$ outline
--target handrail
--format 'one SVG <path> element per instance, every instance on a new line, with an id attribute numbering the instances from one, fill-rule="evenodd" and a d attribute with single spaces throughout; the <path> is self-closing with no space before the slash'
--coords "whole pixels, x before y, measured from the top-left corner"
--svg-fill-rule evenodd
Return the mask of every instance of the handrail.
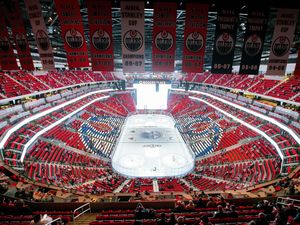
<path id="1" fill-rule="evenodd" d="M 91 208 L 90 203 L 87 203 L 77 208 L 73 211 L 73 223 L 74 225 L 76 224 L 75 220 L 80 216 L 87 212 L 87 211 L 91 212 Z M 81 211 L 78 215 L 74 215 L 79 211 Z M 84 207 L 85 207 L 88 206 L 88 208 L 84 209 Z"/>
<path id="2" fill-rule="evenodd" d="M 61 218 L 57 218 L 53 220 L 52 220 L 45 224 L 46 225 L 50 225 L 54 222 L 57 222 L 55 223 L 63 225 L 64 224 Z"/>
<path id="3" fill-rule="evenodd" d="M 294 204 L 294 208 L 295 207 L 300 209 L 300 205 L 296 205 L 295 203 L 296 203 L 300 204 L 300 199 L 295 199 L 288 197 L 278 197 L 276 201 L 276 203 L 283 204 L 283 205 Z"/>

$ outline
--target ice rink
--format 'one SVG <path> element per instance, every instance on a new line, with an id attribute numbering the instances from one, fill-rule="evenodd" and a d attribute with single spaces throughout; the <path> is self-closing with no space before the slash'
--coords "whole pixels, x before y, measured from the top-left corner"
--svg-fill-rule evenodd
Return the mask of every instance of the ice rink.
<path id="1" fill-rule="evenodd" d="M 131 177 L 158 177 L 181 176 L 191 171 L 194 167 L 194 155 L 187 147 L 175 125 L 173 118 L 166 115 L 152 114 L 140 114 L 136 115 L 133 115 L 127 118 L 116 147 L 112 157 L 112 166 L 116 172 Z"/>

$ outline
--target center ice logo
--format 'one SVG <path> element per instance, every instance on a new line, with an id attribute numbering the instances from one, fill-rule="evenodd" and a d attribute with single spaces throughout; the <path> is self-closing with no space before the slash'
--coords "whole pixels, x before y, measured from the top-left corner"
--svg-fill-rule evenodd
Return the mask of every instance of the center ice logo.
<path id="1" fill-rule="evenodd" d="M 143 44 L 143 37 L 141 33 L 139 31 L 135 30 L 129 30 L 124 34 L 123 41 L 124 45 L 129 51 L 134 52 L 135 52 L 142 48 Z"/>
<path id="2" fill-rule="evenodd" d="M 140 134 L 143 139 L 149 139 L 153 140 L 158 139 L 161 137 L 162 137 L 162 133 L 158 131 L 142 131 L 144 132 L 140 132 L 142 133 Z"/>
<path id="3" fill-rule="evenodd" d="M 27 48 L 27 43 L 25 35 L 21 33 L 17 33 L 19 34 L 16 34 L 15 39 L 16 39 L 16 43 L 19 49 L 23 51 L 25 51 Z"/>
<path id="4" fill-rule="evenodd" d="M 185 43 L 188 50 L 195 53 L 200 51 L 204 45 L 204 41 L 203 37 L 200 33 L 196 32 L 193 32 L 189 34 L 186 39 L 186 43 Z"/>
<path id="5" fill-rule="evenodd" d="M 245 44 L 245 51 L 249 56 L 253 56 L 257 55 L 260 51 L 262 47 L 262 42 L 260 37 L 255 34 L 253 34 L 246 39 Z"/>
<path id="6" fill-rule="evenodd" d="M 220 35 L 219 35 L 216 41 L 216 51 L 221 55 L 227 55 L 232 51 L 234 46 L 234 42 L 232 36 L 228 33 L 224 33 Z"/>
<path id="7" fill-rule="evenodd" d="M 76 49 L 81 48 L 84 42 L 83 43 L 84 38 L 83 40 L 83 35 L 77 30 L 73 28 L 73 29 L 68 30 L 65 35 L 65 40 L 66 42 L 71 48 Z"/>
<path id="8" fill-rule="evenodd" d="M 93 35 L 92 36 L 92 43 L 95 48 L 101 51 L 107 50 L 110 46 L 111 44 L 111 40 L 110 35 L 104 30 L 100 29 L 96 31 L 95 31 Z"/>
<path id="9" fill-rule="evenodd" d="M 0 49 L 3 51 L 7 52 L 9 50 L 10 46 L 8 38 L 5 36 L 4 37 L 0 37 Z"/>
<path id="10" fill-rule="evenodd" d="M 172 34 L 167 31 L 164 30 L 160 32 L 156 35 L 154 42 L 155 42 L 155 46 L 161 51 L 167 51 L 172 48 L 172 47 L 174 43 L 174 39 L 172 35 Z"/>
<path id="11" fill-rule="evenodd" d="M 38 30 L 36 33 L 36 36 L 37 42 L 39 46 L 42 50 L 47 51 L 49 49 L 50 45 L 49 39 L 47 34 L 42 30 Z"/>

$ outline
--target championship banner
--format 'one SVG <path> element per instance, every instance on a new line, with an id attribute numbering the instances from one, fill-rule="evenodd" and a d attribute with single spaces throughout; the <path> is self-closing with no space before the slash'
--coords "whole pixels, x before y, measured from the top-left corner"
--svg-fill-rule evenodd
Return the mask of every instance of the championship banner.
<path id="1" fill-rule="evenodd" d="M 230 74 L 232 71 L 235 44 L 239 18 L 237 9 L 229 8 L 220 8 L 218 11 L 217 21 L 215 35 L 215 39 L 213 55 L 212 60 L 212 67 L 211 72 L 213 73 Z"/>
<path id="2" fill-rule="evenodd" d="M 239 73 L 242 74 L 258 74 L 263 47 L 265 35 L 268 19 L 268 11 L 265 9 L 251 9 L 248 14 L 247 24 L 246 31 L 244 38 L 243 50 L 242 55 Z"/>
<path id="3" fill-rule="evenodd" d="M 13 48 L 9 40 L 9 36 L 5 20 L 4 15 L 2 12 L 2 10 L 0 10 L 0 61 L 1 69 L 4 70 L 17 70 L 19 69 L 17 63 L 16 58 L 13 51 Z"/>
<path id="4" fill-rule="evenodd" d="M 266 74 L 269 75 L 277 75 L 281 76 L 285 75 L 286 68 L 288 60 L 289 54 L 290 49 L 293 41 L 299 10 L 297 9 L 286 9 L 280 8 L 277 12 L 277 18 L 276 18 L 274 31 L 272 41 L 270 52 L 269 61 Z"/>
<path id="5" fill-rule="evenodd" d="M 121 16 L 122 38 L 122 52 L 123 72 L 144 72 L 145 44 L 144 46 L 145 41 L 144 22 L 144 2 L 131 2 L 121 1 Z"/>
<path id="6" fill-rule="evenodd" d="M 39 0 L 24 0 L 27 10 L 29 18 L 35 38 L 37 44 L 37 48 L 40 56 L 43 69 L 44 70 L 53 70 L 55 69 L 54 64 L 54 60 L 53 53 L 50 41 L 42 14 Z"/>
<path id="7" fill-rule="evenodd" d="M 114 71 L 114 57 L 113 53 L 112 30 L 112 24 L 111 1 L 103 0 L 88 0 L 87 3 L 90 34 L 90 47 L 92 66 L 93 71 Z"/>
<path id="8" fill-rule="evenodd" d="M 205 45 L 207 29 L 208 15 L 208 10 L 209 6 L 207 4 L 187 3 L 186 8 L 185 30 L 184 37 L 183 57 L 182 62 L 182 71 L 185 72 L 195 73 L 198 72 L 203 72 L 204 57 L 205 51 Z"/>
<path id="9" fill-rule="evenodd" d="M 56 9 L 58 16 L 62 32 L 62 38 L 64 42 L 64 47 L 66 51 L 69 69 L 84 67 L 89 67 L 89 63 L 87 47 L 86 42 L 84 37 L 84 33 L 81 15 L 79 5 L 77 0 L 54 0 Z"/>
<path id="10" fill-rule="evenodd" d="M 12 31 L 18 54 L 18 56 L 21 66 L 23 70 L 33 71 L 35 69 L 34 66 L 31 54 L 30 55 L 30 50 L 26 35 L 27 34 L 25 29 L 21 11 L 19 5 L 19 0 L 11 0 L 10 5 L 11 3 L 11 10 L 7 13 Z"/>
<path id="11" fill-rule="evenodd" d="M 152 66 L 153 72 L 173 72 L 174 70 L 175 57 L 176 43 L 176 21 L 177 7 L 177 3 L 167 2 L 154 2 L 153 33 L 152 59 Z"/>

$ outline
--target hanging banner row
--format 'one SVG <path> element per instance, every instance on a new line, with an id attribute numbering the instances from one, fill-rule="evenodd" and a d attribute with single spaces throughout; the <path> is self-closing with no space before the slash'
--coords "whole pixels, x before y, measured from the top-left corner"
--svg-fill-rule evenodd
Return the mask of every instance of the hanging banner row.
<path id="1" fill-rule="evenodd" d="M 100 71 L 114 71 L 114 46 L 112 36 L 112 10 L 111 1 L 101 0 L 87 0 L 91 65 L 93 70 Z M 121 30 L 122 64 L 123 72 L 145 72 L 145 38 L 144 2 L 134 1 L 121 1 Z M 152 72 L 173 72 L 175 67 L 176 49 L 176 27 L 177 3 L 171 2 L 154 2 L 152 45 Z M 193 3 L 187 3 L 184 34 L 184 42 L 182 52 L 182 72 L 189 73 L 203 72 L 206 53 L 206 45 L 209 8 L 207 4 Z M 70 69 L 86 67 L 90 66 L 88 51 L 78 0 L 54 0 L 55 6 L 57 12 L 68 65 Z M 1 40 L 0 57 L 1 69 L 10 70 L 18 69 L 17 63 L 6 25 L 6 20 L 11 28 L 17 54 L 22 69 L 33 70 L 34 68 L 19 4 L 19 0 L 11 0 L 12 12 L 4 13 L 8 11 L 1 8 L 0 23 L 0 36 Z M 233 65 L 239 19 L 239 10 L 234 8 L 220 7 L 217 13 L 217 17 L 212 58 L 211 73 L 231 73 Z M 248 8 L 248 15 L 241 56 L 240 74 L 258 74 L 261 60 L 268 18 L 268 10 L 263 8 Z M 270 52 L 269 63 L 267 69 L 267 75 L 284 75 L 299 13 L 298 9 L 278 9 Z M 25 4 L 41 61 L 44 70 L 51 70 L 55 69 L 53 52 L 45 23 L 42 14 L 39 0 L 25 0 Z"/>

